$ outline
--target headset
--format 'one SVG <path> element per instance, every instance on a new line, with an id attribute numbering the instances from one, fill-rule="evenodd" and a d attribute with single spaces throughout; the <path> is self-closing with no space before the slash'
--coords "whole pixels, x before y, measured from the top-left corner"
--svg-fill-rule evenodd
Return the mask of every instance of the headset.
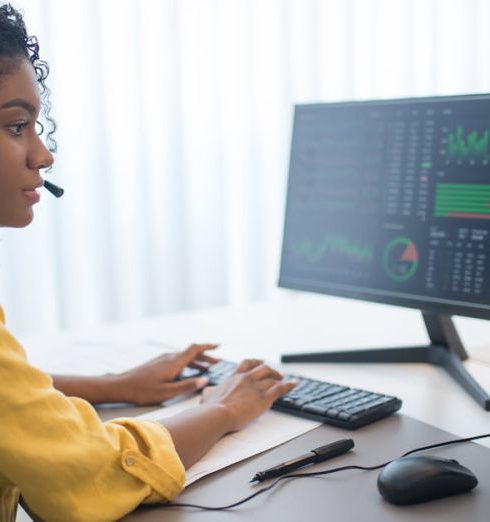
<path id="1" fill-rule="evenodd" d="M 46 180 L 44 180 L 43 184 L 46 189 L 52 194 L 56 197 L 59 198 L 64 194 L 64 189 L 63 189 L 52 183 Z"/>

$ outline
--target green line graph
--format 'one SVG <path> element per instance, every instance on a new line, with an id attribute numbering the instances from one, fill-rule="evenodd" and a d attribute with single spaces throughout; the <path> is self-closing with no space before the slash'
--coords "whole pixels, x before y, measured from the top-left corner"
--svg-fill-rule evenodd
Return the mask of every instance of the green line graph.
<path id="1" fill-rule="evenodd" d="M 448 157 L 451 159 L 488 159 L 490 156 L 489 152 L 490 136 L 490 131 L 486 129 L 480 132 L 476 130 L 471 130 L 466 133 L 466 136 L 462 126 L 458 126 L 455 131 L 448 134 L 447 149 Z"/>
<path id="2" fill-rule="evenodd" d="M 373 258 L 374 248 L 372 244 L 364 244 L 354 241 L 342 236 L 332 235 L 327 234 L 319 242 L 315 242 L 308 240 L 301 241 L 293 245 L 293 251 L 297 254 L 305 257 L 309 262 L 314 263 L 318 261 L 327 254 L 334 253 L 344 256 L 358 262 L 371 262 Z"/>

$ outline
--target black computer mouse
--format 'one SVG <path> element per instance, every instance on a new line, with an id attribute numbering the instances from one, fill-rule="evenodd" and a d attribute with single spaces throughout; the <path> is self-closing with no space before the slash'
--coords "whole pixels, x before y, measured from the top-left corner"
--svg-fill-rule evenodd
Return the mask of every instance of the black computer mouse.
<path id="1" fill-rule="evenodd" d="M 478 481 L 474 474 L 455 460 L 441 458 L 434 456 L 406 456 L 393 461 L 384 468 L 378 477 L 378 488 L 384 499 L 393 504 L 414 504 L 461 493 L 469 491 L 477 485 Z"/>

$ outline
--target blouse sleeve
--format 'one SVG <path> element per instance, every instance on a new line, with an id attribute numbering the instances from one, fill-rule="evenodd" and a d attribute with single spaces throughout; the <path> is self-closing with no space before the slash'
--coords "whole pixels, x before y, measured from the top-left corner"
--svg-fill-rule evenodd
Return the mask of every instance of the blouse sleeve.
<path id="1" fill-rule="evenodd" d="M 39 517 L 46 520 L 73 521 L 106 521 L 118 519 L 142 503 L 164 502 L 173 498 L 183 489 L 185 472 L 168 431 L 156 422 L 124 418 L 102 423 L 92 405 L 81 399 L 67 397 L 53 387 L 51 377 L 30 366 L 21 347 L 3 326 L 3 315 L 0 307 L 0 423 L 2 430 L 0 441 L 0 474 L 9 482 L 18 487 L 29 509 Z"/>

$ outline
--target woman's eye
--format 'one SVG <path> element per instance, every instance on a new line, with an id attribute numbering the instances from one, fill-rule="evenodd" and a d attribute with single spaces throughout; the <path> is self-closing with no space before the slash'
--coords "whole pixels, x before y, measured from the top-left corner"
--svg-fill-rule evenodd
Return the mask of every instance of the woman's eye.
<path id="1" fill-rule="evenodd" d="M 22 134 L 22 130 L 26 127 L 27 123 L 25 122 L 20 122 L 22 123 L 17 123 L 8 127 L 11 133 L 15 136 L 21 136 Z"/>

